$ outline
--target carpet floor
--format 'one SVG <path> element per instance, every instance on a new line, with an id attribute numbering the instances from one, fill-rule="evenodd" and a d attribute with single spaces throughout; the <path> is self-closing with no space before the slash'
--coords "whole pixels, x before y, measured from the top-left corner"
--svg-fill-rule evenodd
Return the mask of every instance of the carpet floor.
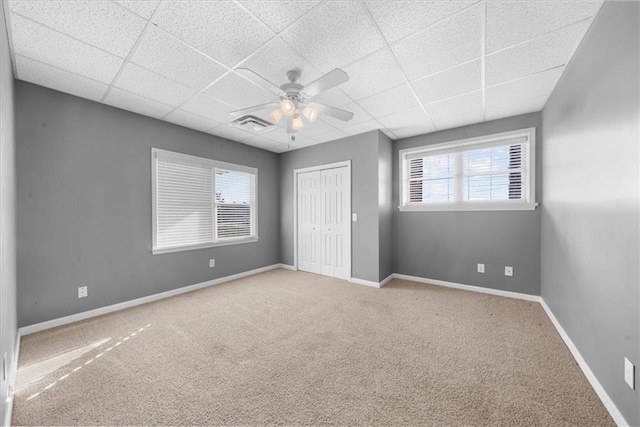
<path id="1" fill-rule="evenodd" d="M 22 341 L 12 422 L 16 425 L 379 425 L 604 426 L 615 425 L 539 304 L 394 279 L 380 290 L 322 276 L 279 269 L 23 337 Z"/>

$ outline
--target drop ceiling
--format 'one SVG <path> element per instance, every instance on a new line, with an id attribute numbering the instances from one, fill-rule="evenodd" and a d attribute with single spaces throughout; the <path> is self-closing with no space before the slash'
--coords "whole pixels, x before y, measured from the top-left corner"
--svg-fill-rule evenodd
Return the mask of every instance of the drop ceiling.
<path id="1" fill-rule="evenodd" d="M 15 78 L 278 153 L 378 129 L 395 139 L 541 110 L 603 1 L 461 1 L 253 1 L 150 1 L 59 1 L 9 0 L 7 16 Z M 309 83 L 337 66 L 348 73 L 350 81 L 313 99 L 354 112 L 354 118 L 347 123 L 323 116 L 299 132 L 291 143 L 283 125 L 259 136 L 230 126 L 232 110 L 274 101 L 274 95 L 234 72 L 238 68 L 249 68 L 279 86 L 286 82 L 285 73 L 294 67 L 302 70 L 301 83 Z"/>

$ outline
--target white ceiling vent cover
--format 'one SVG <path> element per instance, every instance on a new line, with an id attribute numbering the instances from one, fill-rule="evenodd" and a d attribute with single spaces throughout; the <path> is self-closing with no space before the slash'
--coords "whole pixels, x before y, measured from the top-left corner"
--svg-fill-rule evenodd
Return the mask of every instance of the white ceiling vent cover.
<path id="1" fill-rule="evenodd" d="M 255 134 L 266 133 L 274 128 L 274 124 L 255 116 L 249 115 L 245 115 L 231 122 L 231 126 L 233 126 Z"/>

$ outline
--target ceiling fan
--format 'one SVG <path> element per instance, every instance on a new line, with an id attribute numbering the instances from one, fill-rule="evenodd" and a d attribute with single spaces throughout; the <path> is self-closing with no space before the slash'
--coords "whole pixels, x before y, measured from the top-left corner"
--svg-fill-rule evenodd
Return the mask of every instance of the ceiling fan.
<path id="1" fill-rule="evenodd" d="M 280 101 L 250 107 L 230 112 L 234 116 L 243 115 L 264 110 L 272 109 L 269 116 L 273 123 L 277 124 L 284 118 L 287 122 L 287 133 L 292 134 L 304 128 L 305 122 L 313 123 L 320 113 L 346 122 L 352 119 L 353 113 L 345 110 L 313 101 L 314 97 L 321 93 L 348 81 L 350 77 L 342 70 L 337 68 L 308 84 L 304 85 L 298 83 L 301 73 L 297 68 L 287 72 L 286 76 L 289 81 L 279 87 L 249 69 L 241 68 L 234 71 L 278 96 Z"/>

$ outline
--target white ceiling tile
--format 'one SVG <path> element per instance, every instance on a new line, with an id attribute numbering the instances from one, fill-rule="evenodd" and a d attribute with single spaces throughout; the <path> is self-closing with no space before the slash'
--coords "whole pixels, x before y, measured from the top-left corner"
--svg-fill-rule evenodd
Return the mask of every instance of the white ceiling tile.
<path id="1" fill-rule="evenodd" d="M 151 25 L 130 60 L 135 63 L 193 88 L 200 89 L 212 82 L 223 74 L 227 69 L 164 31 Z"/>
<path id="2" fill-rule="evenodd" d="M 601 1 L 558 1 L 554 2 L 544 1 L 489 1 L 487 5 L 486 32 L 486 48 L 488 53 L 507 47 L 590 17 L 597 13 Z"/>
<path id="3" fill-rule="evenodd" d="M 337 130 L 335 128 L 327 123 L 317 119 L 314 123 L 305 123 L 305 127 L 299 132 L 301 135 L 308 136 L 314 138 L 318 135 Z"/>
<path id="4" fill-rule="evenodd" d="M 413 80 L 426 76 L 480 57 L 481 53 L 481 13 L 484 9 L 479 6 L 473 6 L 453 17 L 406 38 L 392 45 L 392 48 L 409 79 Z"/>
<path id="5" fill-rule="evenodd" d="M 137 95 L 133 94 L 123 90 L 113 87 L 109 92 L 104 102 L 109 105 L 140 114 L 156 118 L 161 118 L 171 111 L 174 107 Z"/>
<path id="6" fill-rule="evenodd" d="M 293 133 L 294 141 L 291 140 L 292 135 L 288 134 L 285 128 L 278 127 L 269 132 L 249 138 L 242 142 L 245 143 L 263 148 L 281 144 L 294 146 L 293 145 L 309 144 L 315 141 L 315 140 L 299 133 Z"/>
<path id="7" fill-rule="evenodd" d="M 380 129 L 381 127 L 380 123 L 375 120 L 371 120 L 342 128 L 341 130 L 349 135 L 355 135 L 371 131 L 371 130 Z"/>
<path id="8" fill-rule="evenodd" d="M 232 72 L 228 74 L 218 81 L 212 86 L 205 90 L 205 93 L 226 103 L 234 106 L 238 109 L 247 108 L 256 105 L 279 101 L 276 95 L 254 84 Z"/>
<path id="9" fill-rule="evenodd" d="M 482 95 L 481 90 L 446 100 L 426 105 L 425 108 L 430 117 L 436 126 L 437 128 L 440 122 L 448 121 L 457 116 L 481 110 L 483 109 L 482 100 Z"/>
<path id="10" fill-rule="evenodd" d="M 581 40 L 590 22 L 583 21 L 532 40 L 492 54 L 486 57 L 486 86 L 491 86 L 562 65 L 566 64 L 570 59 L 576 47 Z"/>
<path id="11" fill-rule="evenodd" d="M 272 146 L 266 149 L 269 151 L 276 153 L 281 153 L 285 152 L 290 151 L 294 148 L 295 144 L 277 144 L 279 145 Z"/>
<path id="12" fill-rule="evenodd" d="M 392 43 L 404 37 L 422 30 L 456 13 L 472 4 L 477 2 L 477 0 L 469 1 L 417 1 L 413 0 L 407 1 L 388 1 L 370 0 L 365 3 L 389 43 Z"/>
<path id="13" fill-rule="evenodd" d="M 181 104 L 193 95 L 196 91 L 193 89 L 160 75 L 147 70 L 129 62 L 115 83 L 115 86 L 125 90 L 175 107 Z"/>
<path id="14" fill-rule="evenodd" d="M 405 77 L 393 55 L 388 49 L 382 49 L 344 68 L 350 79 L 348 82 L 340 86 L 346 93 L 356 100 L 364 98 L 386 90 L 399 85 L 405 82 Z"/>
<path id="15" fill-rule="evenodd" d="M 261 48 L 245 62 L 238 67 L 243 68 L 247 68 L 258 74 L 278 87 L 289 82 L 285 74 L 292 69 L 298 69 L 302 72 L 298 83 L 307 84 L 321 76 L 321 73 L 316 69 L 305 59 L 283 40 L 276 38 L 271 41 Z"/>
<path id="16" fill-rule="evenodd" d="M 13 12 L 18 13 L 63 33 L 105 50 L 122 58 L 126 57 L 138 38 L 146 24 L 144 20 L 119 6 L 111 2 L 103 1 L 79 0 L 69 1 L 62 0 L 56 1 L 12 0 L 10 4 Z"/>
<path id="17" fill-rule="evenodd" d="M 358 101 L 359 105 L 374 117 L 383 117 L 396 112 L 408 110 L 419 105 L 407 83 L 375 95 Z"/>
<path id="18" fill-rule="evenodd" d="M 279 32 L 295 21 L 311 9 L 321 1 L 317 0 L 303 0 L 287 1 L 281 0 L 275 1 L 241 0 L 241 3 L 251 11 L 256 16 L 273 30 Z"/>
<path id="19" fill-rule="evenodd" d="M 106 91 L 108 87 L 108 85 L 41 63 L 19 55 L 15 55 L 17 73 L 19 78 L 26 81 L 91 100 L 99 101 Z"/>
<path id="20" fill-rule="evenodd" d="M 454 128 L 468 125 L 478 123 L 484 121 L 484 110 L 478 110 L 476 111 L 468 112 L 466 113 L 448 116 L 443 116 L 438 118 L 438 122 L 435 123 L 438 129 L 438 130 L 442 130 Z"/>
<path id="21" fill-rule="evenodd" d="M 488 108 L 486 110 L 485 116 L 487 121 L 499 119 L 533 112 L 537 112 L 542 110 L 549 96 L 543 96 L 541 97 L 520 101 L 516 103 L 498 107 Z"/>
<path id="22" fill-rule="evenodd" d="M 343 109 L 352 112 L 354 115 L 350 121 L 346 122 L 333 118 L 324 114 L 319 113 L 319 120 L 323 121 L 333 126 L 338 129 L 342 129 L 342 128 L 360 123 L 371 120 L 372 118 L 368 113 L 355 103 L 354 103 L 339 107 Z"/>
<path id="23" fill-rule="evenodd" d="M 57 32 L 42 26 L 18 15 L 12 13 L 11 19 L 14 54 L 19 54 L 56 67 L 105 83 L 110 83 L 124 61 L 122 59 Z"/>
<path id="24" fill-rule="evenodd" d="M 377 119 L 385 127 L 393 132 L 397 129 L 412 126 L 426 126 L 431 125 L 431 121 L 420 106 L 413 109 L 402 111 L 386 116 Z"/>
<path id="25" fill-rule="evenodd" d="M 406 138 L 429 133 L 434 132 L 435 128 L 431 125 L 424 126 L 412 126 L 399 129 L 395 131 L 396 139 Z"/>
<path id="26" fill-rule="evenodd" d="M 235 141 L 242 141 L 254 136 L 254 135 L 244 131 L 244 130 L 233 127 L 226 124 L 222 124 L 208 131 L 208 133 L 224 138 Z"/>
<path id="27" fill-rule="evenodd" d="M 214 59 L 230 67 L 235 65 L 272 37 L 275 33 L 234 2 L 224 1 L 182 1 L 162 2 L 153 19 L 157 25 L 173 34 L 182 40 L 202 51 Z"/>
<path id="28" fill-rule="evenodd" d="M 353 101 L 349 96 L 342 91 L 341 87 L 335 87 L 331 89 L 323 92 L 310 99 L 310 101 L 325 104 L 332 106 L 341 108 L 346 105 L 352 103 Z"/>
<path id="29" fill-rule="evenodd" d="M 314 137 L 314 138 L 317 142 L 322 143 L 332 141 L 346 137 L 348 134 L 339 130 L 335 129 L 328 132 L 315 136 Z"/>
<path id="30" fill-rule="evenodd" d="M 258 148 L 265 149 L 274 146 L 279 144 L 271 140 L 265 138 L 261 135 L 254 135 L 241 141 L 244 144 Z"/>
<path id="31" fill-rule="evenodd" d="M 354 1 L 331 1 L 322 4 L 311 11 L 298 21 L 281 33 L 284 39 L 321 71 L 327 72 L 334 68 L 343 66 L 355 61 L 383 47 L 384 43 L 372 22 L 363 12 L 360 5 Z"/>
<path id="32" fill-rule="evenodd" d="M 518 101 L 548 95 L 552 92 L 556 84 L 564 71 L 564 67 L 559 67 L 503 84 L 491 87 L 486 89 L 485 106 L 490 107 L 512 104 Z"/>
<path id="33" fill-rule="evenodd" d="M 163 120 L 177 124 L 182 126 L 201 131 L 206 131 L 220 125 L 220 123 L 202 117 L 179 109 L 176 109 L 164 118 Z"/>
<path id="34" fill-rule="evenodd" d="M 452 97 L 480 89 L 482 85 L 481 64 L 480 59 L 413 82 L 412 85 L 422 103 L 426 104 Z"/>
<path id="35" fill-rule="evenodd" d="M 237 117 L 232 117 L 230 114 L 235 108 L 224 103 L 205 94 L 199 93 L 190 99 L 180 107 L 181 109 L 224 124 L 227 124 L 233 121 Z"/>
<path id="36" fill-rule="evenodd" d="M 153 13 L 156 9 L 160 3 L 160 0 L 114 0 L 118 3 L 140 16 L 146 19 L 150 19 Z"/>
<path id="37" fill-rule="evenodd" d="M 315 140 L 307 140 L 303 142 L 297 141 L 292 142 L 283 146 L 287 147 L 289 150 L 287 151 L 304 148 L 316 145 L 322 144 L 323 142 L 318 141 L 314 139 Z M 348 136 L 345 133 L 344 135 L 340 137 L 340 138 Z"/>
<path id="38" fill-rule="evenodd" d="M 275 127 L 272 131 L 265 133 L 261 134 L 260 136 L 267 140 L 280 144 L 287 144 L 290 140 L 290 136 L 285 128 L 279 127 Z M 309 138 L 299 133 L 294 133 L 296 140 L 303 141 Z"/>

